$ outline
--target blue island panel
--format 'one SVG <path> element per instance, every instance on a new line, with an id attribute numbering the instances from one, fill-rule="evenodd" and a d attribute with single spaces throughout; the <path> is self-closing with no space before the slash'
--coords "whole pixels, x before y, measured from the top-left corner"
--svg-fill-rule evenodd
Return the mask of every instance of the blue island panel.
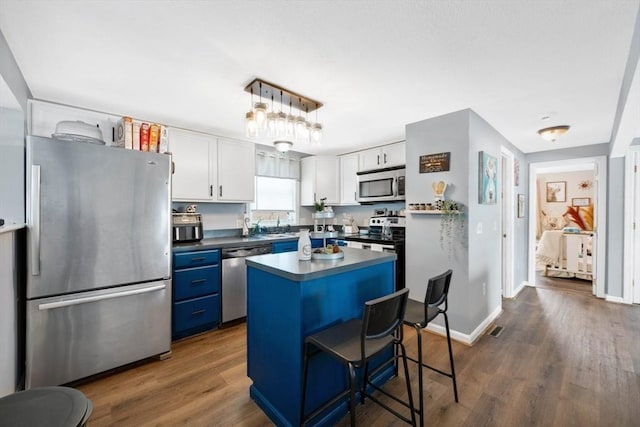
<path id="1" fill-rule="evenodd" d="M 253 399 L 277 425 L 292 426 L 299 424 L 304 337 L 334 324 L 361 316 L 364 302 L 394 292 L 395 262 L 391 261 L 305 281 L 294 281 L 257 268 L 248 267 L 247 314 L 247 362 L 248 375 L 253 381 L 250 392 Z M 308 380 L 306 410 L 307 414 L 349 386 L 346 368 L 326 354 L 319 354 L 311 359 Z M 348 412 L 346 399 L 316 418 L 311 425 L 333 425 Z M 378 382 L 384 382 L 393 375 L 393 366 L 379 374 Z"/>

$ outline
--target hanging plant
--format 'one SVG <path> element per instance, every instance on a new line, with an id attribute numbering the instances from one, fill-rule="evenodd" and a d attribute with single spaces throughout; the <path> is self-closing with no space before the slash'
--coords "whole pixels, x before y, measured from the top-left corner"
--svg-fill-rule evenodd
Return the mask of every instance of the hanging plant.
<path id="1" fill-rule="evenodd" d="M 460 203 L 454 200 L 444 200 L 442 204 L 440 228 L 440 242 L 441 248 L 445 249 L 445 240 L 450 257 L 454 250 L 454 241 L 458 239 L 462 242 L 464 235 L 464 206 Z"/>

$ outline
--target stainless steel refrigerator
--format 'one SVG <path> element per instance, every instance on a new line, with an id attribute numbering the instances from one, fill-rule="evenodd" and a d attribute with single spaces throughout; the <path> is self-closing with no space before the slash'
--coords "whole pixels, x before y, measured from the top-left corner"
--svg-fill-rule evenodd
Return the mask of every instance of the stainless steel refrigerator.
<path id="1" fill-rule="evenodd" d="M 171 160 L 169 155 L 135 151 L 84 142 L 66 141 L 37 137 L 27 137 L 27 222 L 28 228 L 26 310 L 26 388 L 63 384 L 168 351 L 171 343 L 171 239 L 170 228 Z"/>

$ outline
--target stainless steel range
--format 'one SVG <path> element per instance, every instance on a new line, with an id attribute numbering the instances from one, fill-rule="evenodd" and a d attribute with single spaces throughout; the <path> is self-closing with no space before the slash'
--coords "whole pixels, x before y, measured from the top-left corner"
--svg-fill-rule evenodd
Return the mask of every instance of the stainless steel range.
<path id="1" fill-rule="evenodd" d="M 365 249 L 383 252 L 391 252 L 396 253 L 397 257 L 396 270 L 396 291 L 405 288 L 405 234 L 406 220 L 404 216 L 391 215 L 389 216 L 376 216 L 371 218 L 369 222 L 369 235 L 348 236 L 344 239 L 349 247 Z"/>

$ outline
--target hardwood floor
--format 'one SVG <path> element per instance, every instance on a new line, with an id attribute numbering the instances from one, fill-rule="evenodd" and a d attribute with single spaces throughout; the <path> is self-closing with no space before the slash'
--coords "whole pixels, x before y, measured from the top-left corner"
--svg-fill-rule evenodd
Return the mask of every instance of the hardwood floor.
<path id="1" fill-rule="evenodd" d="M 431 372 L 425 374 L 426 421 L 431 426 L 638 426 L 640 420 L 640 307 L 608 303 L 581 293 L 526 287 L 516 299 L 503 301 L 504 312 L 495 323 L 505 328 L 499 337 L 484 336 L 472 347 L 453 342 L 460 402 L 455 404 L 450 379 Z M 191 338 L 174 344 L 172 357 L 164 361 L 156 361 L 78 386 L 94 403 L 94 411 L 89 421 L 89 426 L 271 426 L 271 422 L 247 395 L 250 381 L 246 376 L 245 353 L 245 324 Z M 371 401 L 357 407 L 358 420 L 362 426 L 405 425 Z M 426 333 L 424 337 L 428 363 L 444 367 L 448 366 L 446 342 L 442 337 Z M 405 339 L 409 353 L 416 354 L 415 331 L 407 327 Z M 402 396 L 403 378 L 395 378 L 388 385 Z M 347 415 L 338 426 L 350 425 Z M 413 381 L 418 369 L 410 365 Z"/>
<path id="2" fill-rule="evenodd" d="M 592 295 L 592 281 L 584 280 L 573 278 L 562 278 L 545 276 L 540 272 L 536 272 L 535 285 L 536 287 L 545 289 L 571 291 L 578 292 L 587 295 Z"/>

